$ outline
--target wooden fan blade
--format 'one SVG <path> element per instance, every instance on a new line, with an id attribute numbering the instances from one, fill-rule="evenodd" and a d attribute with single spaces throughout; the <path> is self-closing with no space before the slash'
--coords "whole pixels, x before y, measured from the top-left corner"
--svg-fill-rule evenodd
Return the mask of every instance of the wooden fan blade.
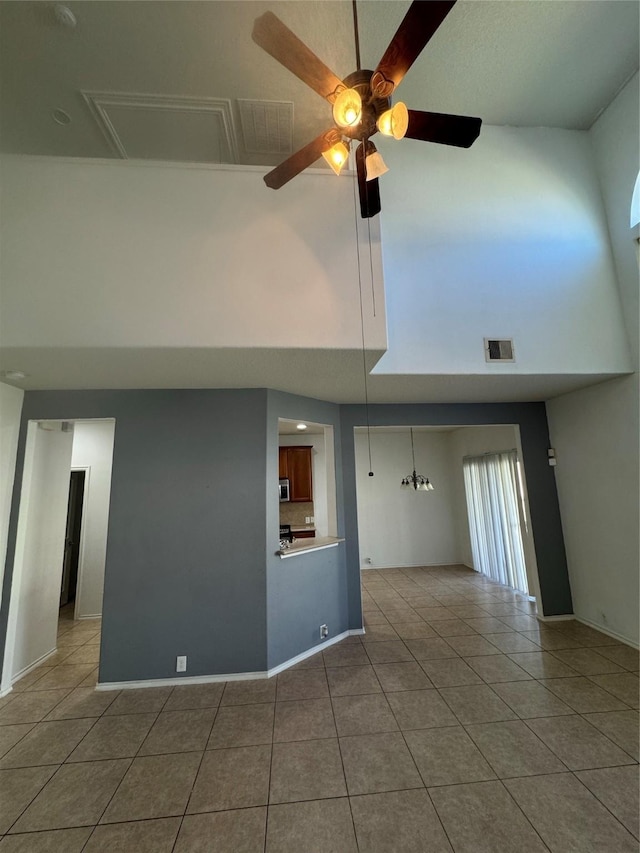
<path id="1" fill-rule="evenodd" d="M 264 176 L 264 180 L 267 186 L 273 189 L 278 189 L 315 162 L 326 151 L 331 147 L 335 140 L 331 137 L 335 132 L 333 128 L 316 138 Z"/>
<path id="2" fill-rule="evenodd" d="M 378 214 L 381 210 L 381 206 L 378 179 L 376 178 L 370 181 L 366 181 L 366 161 L 365 146 L 362 142 L 356 150 L 356 163 L 359 193 L 361 214 L 361 218 L 370 218 Z"/>
<path id="3" fill-rule="evenodd" d="M 377 97 L 388 97 L 402 80 L 404 76 L 455 4 L 456 0 L 414 0 L 387 49 L 371 79 L 371 89 Z"/>
<path id="4" fill-rule="evenodd" d="M 335 98 L 336 89 L 345 85 L 279 18 L 271 12 L 267 12 L 255 20 L 252 35 L 253 41 L 324 98 L 332 103 Z"/>
<path id="5" fill-rule="evenodd" d="M 476 117 L 472 117 L 408 110 L 409 120 L 408 129 L 405 136 L 409 138 L 459 147 L 469 148 L 478 137 L 481 129 L 482 119 Z"/>

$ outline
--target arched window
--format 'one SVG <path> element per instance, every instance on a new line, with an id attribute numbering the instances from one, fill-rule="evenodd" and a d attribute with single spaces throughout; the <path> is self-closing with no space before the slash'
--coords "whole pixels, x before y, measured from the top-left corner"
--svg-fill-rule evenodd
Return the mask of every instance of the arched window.
<path id="1" fill-rule="evenodd" d="M 631 203 L 630 220 L 630 228 L 636 228 L 640 223 L 640 172 L 639 172 L 635 185 Z"/>

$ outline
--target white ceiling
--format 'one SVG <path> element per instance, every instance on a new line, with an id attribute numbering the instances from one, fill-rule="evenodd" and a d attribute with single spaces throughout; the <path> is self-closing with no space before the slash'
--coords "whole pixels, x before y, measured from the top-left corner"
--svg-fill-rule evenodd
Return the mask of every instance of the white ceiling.
<path id="1" fill-rule="evenodd" d="M 4 150 L 23 153 L 94 157 L 122 156 L 109 143 L 82 93 L 90 92 L 159 97 L 187 106 L 190 99 L 221 99 L 228 102 L 232 135 L 237 141 L 237 153 L 229 155 L 207 113 L 180 110 L 162 113 L 148 107 L 113 109 L 110 119 L 126 140 L 125 149 L 129 157 L 189 160 L 234 161 L 264 165 L 280 162 L 282 155 L 249 154 L 245 149 L 237 99 L 292 102 L 294 150 L 331 125 L 329 105 L 254 44 L 251 38 L 253 20 L 269 8 L 279 16 L 341 78 L 355 69 L 352 12 L 350 0 L 290 0 L 258 3 L 252 0 L 141 2 L 136 0 L 68 2 L 78 22 L 74 30 L 57 23 L 51 2 L 4 2 L 0 4 L 1 145 Z M 486 124 L 587 128 L 638 67 L 638 2 L 634 0 L 459 0 L 403 81 L 399 94 L 411 108 L 480 116 Z M 358 13 L 363 67 L 374 68 L 409 6 L 404 0 L 359 0 Z M 69 125 L 61 126 L 52 119 L 53 109 L 62 109 L 72 118 Z M 162 130 L 168 145 L 157 147 L 158 130 Z"/>
<path id="2" fill-rule="evenodd" d="M 250 154 L 245 149 L 237 99 L 293 103 L 293 149 L 300 147 L 330 125 L 330 106 L 251 41 L 253 19 L 271 9 L 342 78 L 355 69 L 351 5 L 348 0 L 255 2 L 251 0 L 212 2 L 137 0 L 68 2 L 77 20 L 76 29 L 66 29 L 56 22 L 52 3 L 4 1 L 0 3 L 0 149 L 20 153 L 86 157 L 119 157 L 83 93 L 101 93 L 103 101 L 141 102 L 137 113 L 119 105 L 110 113 L 129 156 L 182 160 L 203 159 L 271 166 L 283 156 Z M 588 128 L 638 68 L 638 0 L 459 0 L 402 83 L 399 94 L 411 108 L 480 116 L 486 124 Z M 53 350 L 16 349 L 5 352 L 2 367 L 31 374 L 18 385 L 25 388 L 268 387 L 337 402 L 363 402 L 362 354 L 350 351 L 270 350 L 75 350 L 61 346 Z M 367 391 L 371 402 L 459 402 L 543 400 L 610 377 L 587 375 L 499 375 L 369 376 Z M 408 0 L 360 0 L 358 5 L 362 66 L 374 68 L 409 6 Z M 51 118 L 54 109 L 67 111 L 72 123 L 62 127 Z M 188 111 L 197 103 L 211 107 L 196 115 Z M 150 107 L 160 102 L 167 111 L 160 115 Z M 170 148 L 157 147 L 159 133 Z"/>

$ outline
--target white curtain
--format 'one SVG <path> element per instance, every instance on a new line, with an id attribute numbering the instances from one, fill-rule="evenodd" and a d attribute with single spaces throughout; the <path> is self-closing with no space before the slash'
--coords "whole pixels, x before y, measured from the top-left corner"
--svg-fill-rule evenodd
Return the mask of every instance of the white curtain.
<path id="1" fill-rule="evenodd" d="M 499 582 L 529 595 L 520 521 L 518 484 L 519 479 L 517 451 L 508 451 L 476 457 L 463 458 L 463 467 L 474 569 Z"/>

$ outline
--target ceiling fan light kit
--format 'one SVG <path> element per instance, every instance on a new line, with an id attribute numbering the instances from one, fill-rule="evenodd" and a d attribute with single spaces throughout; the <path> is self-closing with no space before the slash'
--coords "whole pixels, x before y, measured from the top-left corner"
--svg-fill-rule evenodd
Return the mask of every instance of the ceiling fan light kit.
<path id="1" fill-rule="evenodd" d="M 381 156 L 369 140 L 377 132 L 398 140 L 407 137 L 418 140 L 467 148 L 478 138 L 482 121 L 478 118 L 410 110 L 401 102 L 391 105 L 391 96 L 409 69 L 455 4 L 456 0 L 414 0 L 375 70 L 361 70 L 356 0 L 353 0 L 353 12 L 357 70 L 341 80 L 281 21 L 270 11 L 255 19 L 252 38 L 258 45 L 331 104 L 335 126 L 324 132 L 267 174 L 263 179 L 270 188 L 279 189 L 322 156 L 338 176 L 348 157 L 349 140 L 357 140 L 356 165 L 362 218 L 370 218 L 381 211 L 378 177 L 388 170 Z"/>

